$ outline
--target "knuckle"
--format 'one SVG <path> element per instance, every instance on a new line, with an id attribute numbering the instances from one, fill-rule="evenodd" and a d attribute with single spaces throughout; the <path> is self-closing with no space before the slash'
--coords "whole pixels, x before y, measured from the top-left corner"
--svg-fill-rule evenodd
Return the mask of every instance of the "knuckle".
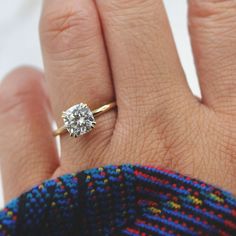
<path id="1" fill-rule="evenodd" d="M 8 116 L 13 114 L 16 115 L 16 114 L 18 115 L 22 113 L 25 113 L 25 109 L 23 108 L 27 107 L 28 101 L 29 103 L 28 96 L 28 92 L 26 91 L 22 91 L 20 92 L 19 92 L 12 94 L 11 99 L 7 100 L 6 100 L 2 97 L 0 97 L 0 103 L 2 104 L 1 107 L 1 111 L 2 115 L 8 115 Z"/>
<path id="2" fill-rule="evenodd" d="M 125 0 L 118 1 L 112 0 L 114 1 L 99 1 L 99 7 L 100 11 L 102 11 L 104 16 L 108 19 L 107 22 L 113 29 L 119 35 L 119 27 L 122 26 L 123 30 L 132 28 L 132 31 L 129 33 L 132 33 L 135 28 L 151 26 L 149 19 L 153 14 L 154 11 L 160 12 L 160 8 L 162 8 L 160 1 L 148 0 L 145 1 L 141 0 L 135 0 L 131 1 Z"/>
<path id="3" fill-rule="evenodd" d="M 190 3 L 190 23 L 193 24 L 203 23 L 207 24 L 213 22 L 222 22 L 226 21 L 226 22 L 230 21 L 235 22 L 236 17 L 235 13 L 236 7 L 236 2 L 233 0 L 227 0 L 229 1 L 221 0 L 211 0 L 207 1 L 201 0 L 199 1 L 195 0 L 191 0 Z"/>
<path id="4" fill-rule="evenodd" d="M 1 118 L 4 117 L 10 119 L 18 120 L 22 119 L 26 116 L 30 115 L 32 111 L 37 111 L 37 107 L 40 105 L 40 98 L 42 99 L 42 95 L 43 91 L 41 82 L 39 78 L 38 79 L 39 73 L 31 69 L 24 68 L 20 68 L 12 72 L 5 78 L 0 87 L 0 114 Z"/>
<path id="5" fill-rule="evenodd" d="M 152 5 L 158 1 L 152 0 L 145 0 L 147 1 L 139 0 L 132 0 L 134 1 L 126 0 L 122 0 L 118 1 L 114 0 L 110 1 L 101 1 L 103 0 L 99 1 L 99 4 L 101 4 L 103 10 L 108 11 L 120 10 L 131 9 L 142 9 L 150 6 L 154 6 Z"/>
<path id="6" fill-rule="evenodd" d="M 78 9 L 69 8 L 59 11 L 48 12 L 43 15 L 40 22 L 40 32 L 43 45 L 49 52 L 57 52 L 55 53 L 66 51 L 74 48 L 78 48 L 78 44 L 85 42 L 90 38 L 92 38 L 96 32 L 95 24 L 90 23 L 92 18 L 94 14 L 92 13 L 90 9 L 82 9 L 78 10 Z"/>

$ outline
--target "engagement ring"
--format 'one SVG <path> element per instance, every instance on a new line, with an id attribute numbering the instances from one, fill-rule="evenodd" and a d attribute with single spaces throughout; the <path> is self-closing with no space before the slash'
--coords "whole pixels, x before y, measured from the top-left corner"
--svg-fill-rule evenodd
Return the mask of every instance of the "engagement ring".
<path id="1" fill-rule="evenodd" d="M 80 103 L 78 104 L 73 106 L 66 111 L 63 111 L 62 116 L 64 123 L 65 124 L 54 132 L 54 136 L 60 135 L 68 131 L 71 137 L 76 137 L 80 136 L 89 132 L 94 128 L 96 124 L 95 117 L 96 117 L 116 107 L 116 103 L 114 102 L 113 102 L 108 104 L 104 105 L 99 108 L 92 111 L 90 109 L 87 105 L 88 104 Z"/>

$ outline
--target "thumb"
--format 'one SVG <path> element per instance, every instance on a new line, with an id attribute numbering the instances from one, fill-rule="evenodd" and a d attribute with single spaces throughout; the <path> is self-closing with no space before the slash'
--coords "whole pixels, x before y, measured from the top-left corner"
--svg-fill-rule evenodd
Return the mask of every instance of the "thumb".
<path id="1" fill-rule="evenodd" d="M 39 183 L 52 175 L 58 164 L 56 150 L 52 134 L 50 122 L 48 118 L 49 105 L 43 87 L 42 74 L 34 69 L 26 68 L 20 68 L 9 74 L 0 85 L 0 161 L 3 183 L 5 200 L 8 201 L 34 185 Z"/>

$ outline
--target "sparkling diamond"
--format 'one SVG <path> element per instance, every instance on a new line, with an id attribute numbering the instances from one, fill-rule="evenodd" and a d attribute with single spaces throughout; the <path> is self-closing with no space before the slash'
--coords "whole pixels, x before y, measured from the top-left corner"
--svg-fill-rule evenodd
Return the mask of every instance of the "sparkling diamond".
<path id="1" fill-rule="evenodd" d="M 93 115 L 91 111 L 87 105 L 82 103 L 80 103 L 68 109 L 67 111 L 63 112 L 63 115 L 62 115 L 66 129 L 67 129 L 71 136 L 76 137 L 77 137 L 86 133 L 87 133 L 93 129 L 96 123 Z"/>

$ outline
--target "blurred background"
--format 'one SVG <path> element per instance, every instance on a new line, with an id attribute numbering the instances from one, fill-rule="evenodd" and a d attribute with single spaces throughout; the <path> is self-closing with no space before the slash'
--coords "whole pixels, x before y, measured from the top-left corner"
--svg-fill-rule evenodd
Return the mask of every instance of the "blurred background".
<path id="1" fill-rule="evenodd" d="M 42 0 L 18 0 L 10 1 L 0 0 L 0 76 L 0 80 L 12 69 L 21 65 L 32 65 L 43 69 L 38 32 L 38 25 L 41 9 Z M 164 0 L 165 5 L 172 29 L 178 52 L 190 86 L 193 92 L 198 96 L 200 96 L 199 88 L 196 75 L 188 33 L 187 22 L 187 0 L 180 0 L 176 1 L 170 0 Z M 3 201 L 2 186 L 0 183 L 0 207 L 4 205 Z"/>

